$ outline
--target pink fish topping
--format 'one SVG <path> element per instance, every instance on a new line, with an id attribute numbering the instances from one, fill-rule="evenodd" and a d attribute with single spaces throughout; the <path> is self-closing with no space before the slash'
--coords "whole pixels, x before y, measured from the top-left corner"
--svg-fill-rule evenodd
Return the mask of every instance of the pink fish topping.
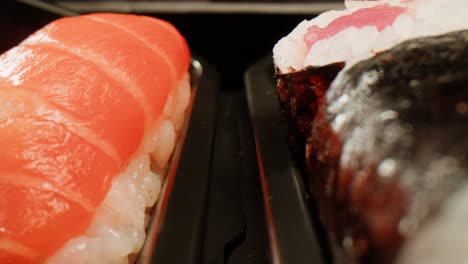
<path id="1" fill-rule="evenodd" d="M 362 28 L 366 26 L 375 26 L 379 32 L 386 28 L 389 25 L 393 24 L 397 17 L 406 11 L 406 8 L 401 6 L 391 6 L 387 4 L 366 8 L 360 9 L 348 15 L 337 18 L 324 28 L 321 28 L 315 25 L 308 28 L 307 32 L 304 36 L 303 40 L 309 50 L 316 42 L 330 38 L 349 27 Z"/>

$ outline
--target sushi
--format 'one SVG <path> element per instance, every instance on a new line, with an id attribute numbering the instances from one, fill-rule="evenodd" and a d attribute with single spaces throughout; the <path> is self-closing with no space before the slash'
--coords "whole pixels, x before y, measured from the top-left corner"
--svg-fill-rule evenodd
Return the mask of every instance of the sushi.
<path id="1" fill-rule="evenodd" d="M 162 178 L 175 145 L 191 99 L 190 77 L 188 73 L 191 57 L 186 41 L 176 28 L 165 21 L 145 16 L 103 13 L 64 18 L 52 22 L 36 32 L 0 57 L 0 229 L 0 263 L 128 263 L 141 248 L 145 239 L 145 229 L 151 208 L 158 199 Z"/>
<path id="2" fill-rule="evenodd" d="M 296 156 L 309 190 L 318 206 L 320 219 L 327 230 L 334 252 L 334 263 L 463 263 L 468 257 L 466 249 L 466 217 L 468 162 L 468 140 L 466 133 L 468 126 L 468 88 L 468 21 L 464 18 L 468 13 L 468 3 L 461 1 L 416 0 L 412 1 L 346 1 L 347 10 L 327 12 L 310 21 L 304 21 L 287 36 L 278 42 L 274 49 L 278 96 L 282 118 L 288 128 L 288 141 Z"/>
<path id="3" fill-rule="evenodd" d="M 304 20 L 289 34 L 280 40 L 273 49 L 273 58 L 279 73 L 284 74 L 302 70 L 308 67 L 318 67 L 340 62 L 346 62 L 349 67 L 354 63 L 371 57 L 377 53 L 388 49 L 406 40 L 433 35 L 437 35 L 466 28 L 468 23 L 465 18 L 468 11 L 466 1 L 460 0 L 449 0 L 445 1 L 433 0 L 345 0 L 346 10 L 334 10 L 323 13 L 311 20 Z"/>
<path id="4" fill-rule="evenodd" d="M 344 67 L 348 68 L 357 62 L 369 58 L 406 40 L 464 29 L 468 27 L 468 22 L 465 18 L 468 13 L 468 7 L 465 0 L 450 0 L 446 1 L 430 0 L 382 0 L 376 1 L 346 0 L 345 4 L 347 8 L 343 10 L 334 10 L 323 13 L 313 19 L 301 21 L 291 33 L 279 40 L 273 49 L 273 56 L 278 84 L 278 91 L 281 107 L 281 114 L 288 126 L 288 140 L 301 163 L 307 134 L 310 129 L 310 122 L 314 115 L 315 107 L 311 102 L 316 93 L 320 96 Z M 312 91 L 309 87 L 318 87 Z"/>

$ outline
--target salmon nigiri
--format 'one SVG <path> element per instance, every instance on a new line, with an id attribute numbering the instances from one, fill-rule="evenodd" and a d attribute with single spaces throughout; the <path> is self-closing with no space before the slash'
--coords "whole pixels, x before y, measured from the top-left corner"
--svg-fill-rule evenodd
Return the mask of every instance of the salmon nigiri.
<path id="1" fill-rule="evenodd" d="M 150 170 L 150 165 L 161 173 L 167 164 L 190 99 L 189 77 L 187 73 L 190 61 L 190 54 L 186 41 L 172 25 L 162 20 L 142 16 L 118 14 L 92 14 L 59 19 L 47 25 L 4 54 L 0 58 L 0 263 L 93 263 L 126 262 L 130 254 L 138 252 L 144 242 L 145 208 L 155 204 L 160 188 L 160 176 Z"/>

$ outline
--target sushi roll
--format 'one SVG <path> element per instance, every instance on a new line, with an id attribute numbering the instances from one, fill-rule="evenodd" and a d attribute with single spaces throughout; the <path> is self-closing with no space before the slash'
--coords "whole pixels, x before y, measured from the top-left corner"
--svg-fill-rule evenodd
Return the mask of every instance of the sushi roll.
<path id="1" fill-rule="evenodd" d="M 465 0 L 381 0 L 377 1 L 355 0 L 345 0 L 345 10 L 334 10 L 323 13 L 312 19 L 302 21 L 291 33 L 279 40 L 273 49 L 273 58 L 275 66 L 278 91 L 283 119 L 289 126 L 288 140 L 293 147 L 299 161 L 302 162 L 305 143 L 307 134 L 310 129 L 310 121 L 314 118 L 315 106 L 308 102 L 317 102 L 315 96 L 321 97 L 332 81 L 345 66 L 349 68 L 358 61 L 365 60 L 406 40 L 427 36 L 435 35 L 468 28 L 468 22 L 466 18 L 468 12 L 468 6 Z"/>
<path id="2" fill-rule="evenodd" d="M 186 41 L 176 28 L 167 22 L 152 17 L 121 14 L 91 14 L 55 20 L 0 56 L 0 263 L 129 263 L 140 250 L 145 240 L 145 230 L 150 210 L 158 199 L 162 178 L 181 130 L 191 98 L 190 77 L 188 73 L 191 56 Z"/>
<path id="3" fill-rule="evenodd" d="M 334 252 L 335 263 L 462 263 L 468 259 L 466 247 L 468 239 L 466 222 L 468 195 L 468 138 L 466 134 L 468 127 L 468 22 L 465 18 L 468 13 L 468 1 L 416 1 L 346 1 L 347 10 L 327 12 L 310 21 L 305 21 L 277 44 L 274 49 L 278 96 L 281 107 L 281 115 L 288 128 L 288 140 L 298 160 L 309 189 L 319 209 L 319 218 L 327 230 Z"/>

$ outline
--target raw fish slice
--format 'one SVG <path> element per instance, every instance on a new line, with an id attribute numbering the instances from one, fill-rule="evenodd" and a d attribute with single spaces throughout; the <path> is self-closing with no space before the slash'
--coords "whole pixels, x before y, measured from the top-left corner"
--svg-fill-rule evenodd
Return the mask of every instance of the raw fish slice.
<path id="1" fill-rule="evenodd" d="M 1 186 L 0 195 L 3 206 L 0 212 L 0 221 L 2 228 L 0 238 L 6 238 L 15 241 L 28 248 L 40 256 L 52 254 L 55 250 L 72 237 L 84 232 L 94 214 L 96 208 L 104 197 L 111 184 L 112 177 L 117 171 L 117 167 L 114 161 L 99 149 L 72 133 L 46 113 L 37 113 L 44 111 L 39 108 L 36 113 L 13 113 L 7 118 L 0 121 L 1 132 L 0 137 L 0 156 Z M 47 243 L 43 240 L 47 238 Z"/>
<path id="2" fill-rule="evenodd" d="M 0 98 L 7 107 L 1 109 L 3 114 L 7 117 L 0 118 L 1 131 L 0 168 L 3 183 L 14 180 L 17 174 L 25 179 L 30 178 L 43 186 L 60 192 L 80 203 L 90 211 L 94 210 L 102 199 L 109 186 L 111 180 L 110 176 L 119 169 L 117 162 L 100 146 L 89 140 L 91 131 L 83 129 L 80 125 L 64 116 L 58 111 L 48 109 L 46 105 L 42 105 L 34 99 L 28 98 L 29 94 L 11 92 L 6 95 L 0 93 Z M 26 180 L 14 184 L 29 184 Z"/>
<path id="3" fill-rule="evenodd" d="M 121 16 L 117 14 L 105 13 L 106 14 L 93 15 L 95 14 L 83 16 L 93 20 L 105 22 L 130 33 L 143 41 L 153 49 L 158 50 L 165 50 L 164 54 L 171 63 L 174 66 L 177 77 L 177 81 L 181 79 L 185 70 L 181 65 L 189 63 L 190 59 L 190 53 L 186 41 L 178 32 L 175 27 L 166 21 L 147 18 L 137 21 L 130 16 Z M 176 63 L 179 61 L 185 62 L 183 64 Z"/>
<path id="4" fill-rule="evenodd" d="M 146 125 L 149 127 L 153 125 L 151 121 L 158 117 L 162 112 L 170 90 L 177 85 L 177 77 L 170 62 L 164 59 L 163 50 L 158 53 L 148 45 L 127 32 L 109 24 L 80 17 L 80 19 L 68 18 L 58 20 L 40 30 L 24 41 L 21 45 L 48 45 L 59 48 L 88 60 L 107 73 L 108 77 L 122 84 L 128 92 L 132 93 L 140 105 L 145 109 L 146 117 Z"/>
<path id="5" fill-rule="evenodd" d="M 307 30 L 307 32 L 304 36 L 304 42 L 309 50 L 313 45 L 322 40 L 331 38 L 345 29 L 352 28 L 360 29 L 368 26 L 375 27 L 379 32 L 383 30 L 394 23 L 397 17 L 405 12 L 406 8 L 399 6 L 392 6 L 387 4 L 383 4 L 366 8 L 362 8 L 355 11 L 348 15 L 341 16 L 332 21 L 324 28 L 314 25 L 310 26 Z M 350 42 L 350 46 L 354 45 Z"/>
<path id="6" fill-rule="evenodd" d="M 138 103 L 126 90 L 121 83 L 111 78 L 95 64 L 72 53 L 44 45 L 26 46 L 15 47 L 0 58 L 0 65 L 7 66 L 0 70 L 0 93 L 7 93 L 11 91 L 22 91 L 26 93 L 34 93 L 34 98 L 41 100 L 70 118 L 74 122 L 96 134 L 94 141 L 99 143 L 115 160 L 119 166 L 124 166 L 123 161 L 132 155 L 140 146 L 144 131 L 144 115 L 143 108 Z M 88 139 L 92 135 L 83 135 Z M 11 65 L 15 67 L 10 69 L 7 65 Z M 80 65 L 79 70 L 76 69 L 76 65 Z M 28 56 L 18 56 L 19 53 Z M 57 81 L 58 77 L 62 81 Z"/>

